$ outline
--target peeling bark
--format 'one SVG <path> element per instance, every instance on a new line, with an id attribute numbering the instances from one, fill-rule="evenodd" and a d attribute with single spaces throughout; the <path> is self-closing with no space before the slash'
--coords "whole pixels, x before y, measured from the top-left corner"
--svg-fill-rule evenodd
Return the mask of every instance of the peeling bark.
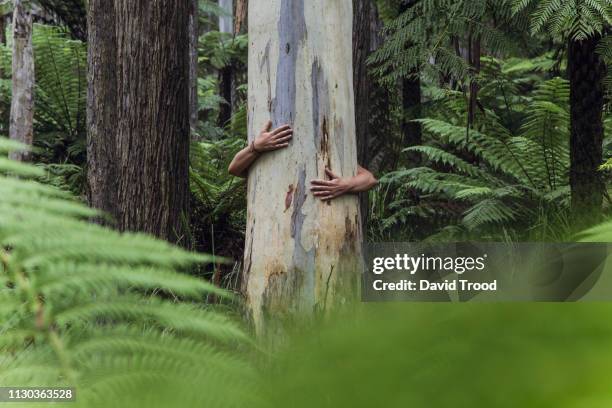
<path id="1" fill-rule="evenodd" d="M 35 82 L 33 50 L 32 45 L 32 33 L 33 27 L 30 1 L 14 0 L 13 29 L 12 72 L 12 93 L 9 134 L 11 139 L 27 145 L 32 145 L 33 141 L 34 89 Z M 27 152 L 20 151 L 11 153 L 10 157 L 15 160 L 28 161 L 31 155 Z"/>
<path id="2" fill-rule="evenodd" d="M 357 166 L 352 58 L 352 2 L 315 0 L 250 0 L 249 5 L 249 138 L 254 137 L 262 124 L 270 118 L 275 127 L 287 123 L 294 127 L 294 137 L 289 148 L 266 154 L 251 169 L 248 182 L 248 217 L 243 285 L 249 312 L 258 333 L 267 332 L 283 322 L 299 316 L 309 316 L 352 301 L 357 295 L 361 269 L 361 232 L 357 196 L 345 196 L 335 200 L 329 205 L 315 199 L 309 191 L 310 181 L 315 178 L 325 178 L 325 166 L 344 176 L 354 176 Z"/>

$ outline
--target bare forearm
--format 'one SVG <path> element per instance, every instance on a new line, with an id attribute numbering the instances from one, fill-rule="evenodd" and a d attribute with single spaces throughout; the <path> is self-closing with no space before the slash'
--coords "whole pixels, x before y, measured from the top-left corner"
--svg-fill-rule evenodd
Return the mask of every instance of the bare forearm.
<path id="1" fill-rule="evenodd" d="M 348 191 L 350 193 L 358 193 L 368 191 L 378 184 L 378 182 L 374 176 L 370 172 L 366 171 L 360 171 L 357 175 L 348 179 L 349 188 Z"/>
<path id="2" fill-rule="evenodd" d="M 245 148 L 238 152 L 232 161 L 228 169 L 229 173 L 238 177 L 247 177 L 249 169 L 252 165 L 262 153 L 278 150 L 288 147 L 290 141 L 294 132 L 289 125 L 284 125 L 272 131 L 271 132 L 272 122 L 268 121 L 258 136 Z"/>
<path id="3" fill-rule="evenodd" d="M 374 187 L 378 182 L 371 172 L 358 165 L 357 175 L 352 177 L 343 178 L 326 167 L 326 174 L 331 180 L 324 180 L 320 179 L 311 181 L 311 190 L 315 196 L 324 201 L 330 200 L 345 194 L 354 194 L 367 191 Z"/>
<path id="4" fill-rule="evenodd" d="M 259 153 L 253 151 L 250 147 L 246 147 L 236 154 L 230 165 L 228 170 L 230 174 L 239 177 L 246 177 L 248 173 L 248 170 L 255 161 L 259 157 Z"/>

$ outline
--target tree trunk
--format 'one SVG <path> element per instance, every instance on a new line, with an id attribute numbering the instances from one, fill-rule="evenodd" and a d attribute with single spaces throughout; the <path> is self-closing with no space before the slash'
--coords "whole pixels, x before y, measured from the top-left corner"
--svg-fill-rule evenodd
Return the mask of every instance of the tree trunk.
<path id="1" fill-rule="evenodd" d="M 369 81 L 369 112 L 368 110 L 369 121 L 368 150 L 366 167 L 375 174 L 378 172 L 390 169 L 394 169 L 392 161 L 388 159 L 392 154 L 393 139 L 388 136 L 396 131 L 393 128 L 393 121 L 390 117 L 391 95 L 389 89 L 385 86 L 381 85 L 374 77 L 370 76 Z M 377 7 L 374 5 L 370 8 L 369 29 L 371 33 L 370 38 L 370 53 L 380 48 L 385 40 L 383 33 L 383 29 L 384 25 L 379 15 Z"/>
<path id="2" fill-rule="evenodd" d="M 11 139 L 15 140 L 27 145 L 32 145 L 33 141 L 34 91 L 35 80 L 32 41 L 32 33 L 33 27 L 30 1 L 25 0 L 14 0 L 13 29 L 12 72 L 12 93 L 9 134 Z M 27 152 L 19 151 L 11 153 L 10 157 L 15 160 L 28 161 L 31 155 Z"/>
<path id="3" fill-rule="evenodd" d="M 414 119 L 419 119 L 422 113 L 421 96 L 421 84 L 418 72 L 413 72 L 414 77 L 406 78 L 402 80 L 402 102 L 403 114 L 401 127 L 404 144 L 402 148 L 420 145 L 422 144 L 422 131 L 420 123 L 413 122 Z M 420 154 L 413 152 L 407 155 L 408 161 L 408 165 L 412 167 L 418 167 L 420 164 Z"/>
<path id="4" fill-rule="evenodd" d="M 245 23 L 247 15 L 248 4 L 248 0 L 237 0 L 234 16 L 235 16 L 234 27 L 234 32 L 236 35 L 240 34 L 244 31 L 246 31 Z"/>
<path id="5" fill-rule="evenodd" d="M 198 54 L 199 32 L 199 24 L 198 26 L 199 13 L 198 0 L 190 0 L 189 27 L 189 95 L 190 117 L 190 127 L 192 135 L 191 139 L 193 139 L 197 127 L 199 106 L 198 95 Z"/>
<path id="6" fill-rule="evenodd" d="M 117 71 L 118 106 L 117 115 L 117 125 L 120 172 L 118 198 L 121 229 L 146 232 L 171 241 L 183 243 L 188 206 L 189 146 L 189 0 L 115 0 L 118 66 Z"/>
<path id="7" fill-rule="evenodd" d="M 219 89 L 220 95 L 225 101 L 220 106 L 219 120 L 218 123 L 220 127 L 224 126 L 231 120 L 233 101 L 232 103 L 233 73 L 233 65 L 230 60 L 227 65 L 220 70 L 219 75 Z M 232 34 L 234 33 L 233 20 L 233 0 L 219 0 L 219 7 L 223 9 L 229 15 L 223 15 L 219 17 L 219 31 L 223 33 Z"/>
<path id="8" fill-rule="evenodd" d="M 371 7 L 374 7 L 372 0 L 353 0 L 353 7 L 354 11 L 353 22 L 353 59 L 354 73 L 353 77 L 355 101 L 356 131 L 356 137 L 358 156 L 358 162 L 364 166 L 368 167 L 369 125 L 369 112 L 370 108 L 369 103 L 371 78 L 368 75 L 368 70 L 367 59 L 370 53 L 371 35 L 371 25 L 370 21 L 371 13 Z"/>
<path id="9" fill-rule="evenodd" d="M 345 177 L 356 174 L 357 159 L 354 107 L 352 57 L 352 2 L 317 0 L 250 0 L 249 5 L 249 138 L 253 138 L 269 118 L 275 127 L 287 123 L 294 127 L 294 137 L 289 148 L 266 154 L 251 169 L 248 181 L 248 213 L 244 271 L 246 303 L 258 333 L 268 332 L 289 319 L 325 311 L 336 305 L 348 303 L 356 297 L 361 269 L 361 234 L 357 197 L 348 195 L 327 204 L 315 199 L 309 190 L 311 179 L 325 178 L 325 166 Z"/>
<path id="10" fill-rule="evenodd" d="M 475 36 L 475 39 L 471 33 L 468 40 L 468 61 L 473 70 L 474 75 L 479 75 L 481 68 L 481 40 L 480 35 Z M 474 124 L 476 111 L 478 103 L 478 98 L 479 88 L 478 79 L 472 79 L 470 83 L 468 114 L 468 129 L 471 129 Z"/>
<path id="11" fill-rule="evenodd" d="M 118 174 L 117 169 L 118 161 L 116 133 L 117 125 L 117 84 L 116 71 L 117 45 L 115 33 L 115 15 L 113 1 L 103 0 L 90 0 L 88 14 L 88 76 L 87 121 L 88 199 L 90 206 L 101 210 L 117 219 L 118 214 L 117 205 Z"/>
<path id="12" fill-rule="evenodd" d="M 401 149 L 422 144 L 422 131 L 420 123 L 413 122 L 413 120 L 421 118 L 422 107 L 421 104 L 421 87 L 420 74 L 417 70 L 413 70 L 410 75 L 402 80 L 402 109 L 403 113 L 402 118 L 401 127 L 403 143 Z M 417 167 L 420 163 L 420 155 L 414 152 L 407 155 L 408 165 L 412 167 Z M 403 2 L 400 6 L 400 13 L 406 12 L 417 3 L 417 0 L 409 0 Z"/>
<path id="13" fill-rule="evenodd" d="M 598 168 L 603 162 L 602 144 L 604 131 L 602 117 L 604 95 L 602 82 L 605 75 L 605 66 L 601 57 L 596 51 L 597 44 L 601 36 L 596 36 L 583 41 L 570 41 L 568 52 L 568 74 L 570 82 L 571 128 L 570 151 L 570 173 L 571 201 L 573 224 L 579 229 L 586 227 L 600 219 L 604 185 Z"/>
<path id="14" fill-rule="evenodd" d="M 378 31 L 376 6 L 372 0 L 353 0 L 353 59 L 354 73 L 353 77 L 355 100 L 356 136 L 358 163 L 365 167 L 370 168 L 372 137 L 370 122 L 372 118 L 372 110 L 371 98 L 378 86 L 375 79 L 370 75 L 367 60 L 371 53 L 376 49 L 373 45 L 376 41 L 375 37 L 379 35 Z M 359 201 L 363 235 L 367 237 L 367 227 L 369 212 L 369 192 L 359 193 Z"/>

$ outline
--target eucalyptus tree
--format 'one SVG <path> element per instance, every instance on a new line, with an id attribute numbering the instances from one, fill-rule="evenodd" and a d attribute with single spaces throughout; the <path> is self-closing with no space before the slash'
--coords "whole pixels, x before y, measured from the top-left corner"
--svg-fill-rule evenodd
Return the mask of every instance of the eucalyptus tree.
<path id="1" fill-rule="evenodd" d="M 349 302 L 356 296 L 360 273 L 361 233 L 357 197 L 344 196 L 328 204 L 315 199 L 309 192 L 310 180 L 324 177 L 326 167 L 343 176 L 354 175 L 357 169 L 352 58 L 352 2 L 319 0 L 250 0 L 249 5 L 249 137 L 253 138 L 269 119 L 276 126 L 287 123 L 293 126 L 294 136 L 291 145 L 286 149 L 270 153 L 256 162 L 248 176 L 248 214 L 244 269 L 246 303 L 259 333 L 272 330 L 271 325 L 302 315 L 309 316 Z"/>
<path id="2" fill-rule="evenodd" d="M 27 145 L 33 145 L 34 100 L 35 73 L 32 40 L 33 25 L 30 0 L 14 0 L 13 27 L 12 70 L 12 92 L 9 133 L 11 139 L 15 140 Z M 27 160 L 30 154 L 26 152 L 12 152 L 10 157 L 16 160 Z"/>
<path id="3" fill-rule="evenodd" d="M 545 30 L 555 37 L 567 41 L 567 73 L 570 83 L 571 128 L 570 147 L 571 164 L 570 169 L 570 180 L 573 216 L 576 227 L 586 226 L 600 217 L 604 186 L 598 167 L 603 163 L 603 150 L 602 146 L 604 131 L 602 115 L 604 103 L 604 81 L 606 70 L 604 59 L 598 51 L 598 46 L 603 38 L 608 34 L 612 20 L 612 5 L 609 0 L 515 0 L 515 12 L 525 11 L 531 14 L 531 27 L 533 34 Z"/>

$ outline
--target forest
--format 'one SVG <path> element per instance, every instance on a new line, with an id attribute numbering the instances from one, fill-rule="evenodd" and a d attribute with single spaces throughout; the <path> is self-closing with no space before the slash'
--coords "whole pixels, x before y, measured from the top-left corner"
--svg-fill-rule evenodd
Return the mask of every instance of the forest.
<path id="1" fill-rule="evenodd" d="M 363 247 L 378 243 L 608 243 L 612 241 L 612 45 L 612 0 L 0 0 L 0 406 L 15 406 L 1 388 L 71 388 L 77 401 L 56 401 L 50 405 L 75 407 L 367 407 L 446 407 L 452 404 L 488 407 L 605 407 L 612 403 L 608 375 L 612 362 L 611 303 L 360 303 Z M 30 399 L 18 406 L 49 406 Z"/>

